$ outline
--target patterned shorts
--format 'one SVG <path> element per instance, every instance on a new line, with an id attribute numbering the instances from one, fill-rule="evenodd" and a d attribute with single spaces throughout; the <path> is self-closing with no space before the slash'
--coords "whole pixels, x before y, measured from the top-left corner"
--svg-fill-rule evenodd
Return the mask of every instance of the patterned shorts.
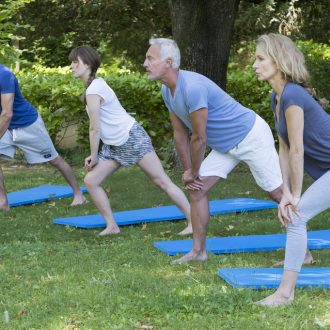
<path id="1" fill-rule="evenodd" d="M 141 125 L 135 122 L 129 133 L 129 137 L 125 144 L 121 145 L 122 146 L 103 145 L 101 150 L 98 155 L 98 158 L 102 160 L 107 160 L 111 159 L 116 161 L 121 165 L 127 167 L 135 164 L 141 160 L 147 153 L 154 151 L 151 141 L 150 137 Z"/>

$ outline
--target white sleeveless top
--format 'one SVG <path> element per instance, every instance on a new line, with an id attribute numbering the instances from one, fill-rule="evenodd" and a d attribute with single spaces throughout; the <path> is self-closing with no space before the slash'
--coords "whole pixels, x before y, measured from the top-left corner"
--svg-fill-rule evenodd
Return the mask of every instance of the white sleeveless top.
<path id="1" fill-rule="evenodd" d="M 135 121 L 135 119 L 127 113 L 120 103 L 115 93 L 102 78 L 95 78 L 86 90 L 86 95 L 99 95 L 103 100 L 100 106 L 99 112 L 100 126 L 100 137 L 103 143 L 108 145 L 119 146 L 123 145 L 128 140 L 129 132 Z M 85 108 L 88 114 L 88 107 Z"/>

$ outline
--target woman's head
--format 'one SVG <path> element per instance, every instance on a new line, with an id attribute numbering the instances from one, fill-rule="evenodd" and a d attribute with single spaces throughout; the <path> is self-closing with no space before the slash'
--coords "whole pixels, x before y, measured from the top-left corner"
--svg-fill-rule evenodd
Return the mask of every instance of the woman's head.
<path id="1" fill-rule="evenodd" d="M 84 67 L 89 69 L 90 71 L 90 77 L 94 78 L 99 67 L 101 63 L 101 59 L 99 54 L 91 47 L 89 46 L 84 45 L 76 47 L 72 50 L 69 56 L 69 59 L 72 63 L 71 67 L 73 70 L 73 64 L 83 65 Z"/>
<path id="2" fill-rule="evenodd" d="M 287 81 L 291 81 L 300 84 L 306 84 L 309 77 L 309 75 L 305 65 L 305 61 L 304 57 L 302 53 L 297 47 L 291 39 L 283 35 L 279 34 L 270 33 L 270 34 L 261 35 L 257 40 L 257 48 L 256 55 L 263 54 L 269 58 L 271 58 L 275 66 L 281 73 L 283 78 Z M 258 56 L 254 66 L 256 69 L 256 64 L 258 60 Z"/>

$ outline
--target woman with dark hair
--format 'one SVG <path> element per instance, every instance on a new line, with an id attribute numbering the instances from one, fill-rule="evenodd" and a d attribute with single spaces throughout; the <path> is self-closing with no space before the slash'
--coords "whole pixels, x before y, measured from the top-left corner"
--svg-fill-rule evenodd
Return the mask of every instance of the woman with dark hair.
<path id="1" fill-rule="evenodd" d="M 316 98 L 307 87 L 308 74 L 303 55 L 290 38 L 279 34 L 262 35 L 257 41 L 256 59 L 253 65 L 259 80 L 268 82 L 273 89 L 271 104 L 274 115 L 275 126 L 279 139 L 279 155 L 283 181 L 283 195 L 279 205 L 278 212 L 279 220 L 287 229 L 287 237 L 285 253 L 284 271 L 281 283 L 275 293 L 257 303 L 261 305 L 276 306 L 290 303 L 294 298 L 294 291 L 298 274 L 303 263 L 307 244 L 307 232 L 306 225 L 309 220 L 330 207 L 330 116 L 324 110 Z M 302 194 L 303 176 L 304 170 L 315 180 L 311 186 Z"/>
<path id="2" fill-rule="evenodd" d="M 185 215 L 188 221 L 188 226 L 181 234 L 191 233 L 190 212 L 190 205 L 185 195 L 170 179 L 165 172 L 158 157 L 153 148 L 150 138 L 146 132 L 122 106 L 114 92 L 102 78 L 95 76 L 101 62 L 99 54 L 92 48 L 88 46 L 80 46 L 72 50 L 69 56 L 73 76 L 83 81 L 86 86 L 85 98 L 86 108 L 90 121 L 89 131 L 90 149 L 90 155 L 85 160 L 85 166 L 88 172 L 85 178 L 85 184 L 95 205 L 106 221 L 106 228 L 99 234 L 102 236 L 110 234 L 116 234 L 120 232 L 119 228 L 115 222 L 107 195 L 101 185 L 105 178 L 112 174 L 122 166 L 128 166 L 136 164 L 143 170 L 153 183 L 165 192 Z M 98 153 L 100 141 L 104 142 L 102 148 Z"/>

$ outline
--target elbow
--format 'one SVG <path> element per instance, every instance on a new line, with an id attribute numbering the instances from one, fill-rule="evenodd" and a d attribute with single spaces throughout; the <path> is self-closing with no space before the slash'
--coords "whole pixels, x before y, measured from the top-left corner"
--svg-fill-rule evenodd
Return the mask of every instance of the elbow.
<path id="1" fill-rule="evenodd" d="M 6 123 L 10 123 L 13 116 L 13 113 L 11 112 L 2 112 L 1 115 L 2 120 L 6 122 Z"/>
<path id="2" fill-rule="evenodd" d="M 206 135 L 204 134 L 193 134 L 191 138 L 191 142 L 194 143 L 198 144 L 202 146 L 205 146 L 206 144 Z"/>
<path id="3" fill-rule="evenodd" d="M 91 127 L 90 130 L 90 134 L 96 136 L 94 135 L 99 135 L 100 134 L 100 130 L 99 127 Z"/>
<path id="4" fill-rule="evenodd" d="M 299 147 L 295 147 L 297 148 L 290 148 L 289 155 L 290 158 L 293 159 L 303 159 L 304 157 L 304 149 Z"/>

